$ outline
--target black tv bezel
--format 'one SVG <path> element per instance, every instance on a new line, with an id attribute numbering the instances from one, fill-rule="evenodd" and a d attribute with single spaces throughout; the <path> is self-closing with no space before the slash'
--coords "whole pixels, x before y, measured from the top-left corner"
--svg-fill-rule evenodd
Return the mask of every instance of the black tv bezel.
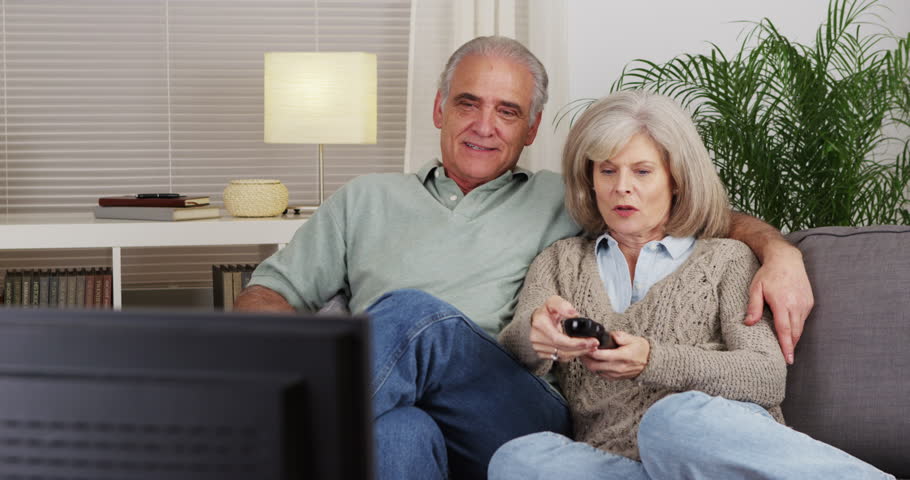
<path id="1" fill-rule="evenodd" d="M 319 424 L 332 423 L 334 431 L 316 440 L 314 432 L 303 432 L 315 422 L 305 410 L 286 409 L 282 414 L 286 430 L 283 434 L 282 480 L 305 478 L 373 478 L 372 414 L 369 399 L 369 323 L 366 316 L 311 315 L 154 310 L 34 309 L 0 307 L 0 379 L 39 377 L 43 379 L 82 377 L 105 378 L 143 377 L 169 375 L 205 381 L 241 381 L 252 376 L 298 377 L 307 388 L 287 388 L 285 395 L 298 397 L 316 411 L 348 412 L 318 419 Z M 256 351 L 231 355 L 217 349 L 254 343 Z M 294 451 L 303 443 L 316 446 L 319 453 Z M 314 353 L 292 347 L 296 343 L 318 347 Z M 171 351 L 159 351 L 166 343 Z"/>

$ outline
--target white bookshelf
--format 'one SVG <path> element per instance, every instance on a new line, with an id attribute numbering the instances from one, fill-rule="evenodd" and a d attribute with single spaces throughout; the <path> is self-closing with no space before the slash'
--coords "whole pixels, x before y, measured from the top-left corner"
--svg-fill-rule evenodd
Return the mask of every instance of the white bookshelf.
<path id="1" fill-rule="evenodd" d="M 222 218 L 168 222 L 95 219 L 91 212 L 80 214 L 16 214 L 0 215 L 0 250 L 97 248 L 110 249 L 113 281 L 112 292 L 114 309 L 122 307 L 121 282 L 121 249 L 136 247 L 257 245 L 274 250 L 283 247 L 308 217 L 291 215 L 262 218 L 244 218 L 232 217 L 222 210 Z"/>

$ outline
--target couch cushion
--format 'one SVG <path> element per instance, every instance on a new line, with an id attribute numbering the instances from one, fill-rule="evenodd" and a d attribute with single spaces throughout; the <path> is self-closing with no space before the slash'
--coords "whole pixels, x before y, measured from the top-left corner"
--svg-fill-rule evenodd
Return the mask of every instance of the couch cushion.
<path id="1" fill-rule="evenodd" d="M 786 399 L 783 408 L 787 423 L 796 429 L 844 450 L 898 477 L 910 477 L 910 366 L 910 226 L 871 226 L 862 228 L 826 227 L 791 233 L 788 237 L 803 253 L 816 302 L 796 351 L 796 362 L 789 370 Z"/>

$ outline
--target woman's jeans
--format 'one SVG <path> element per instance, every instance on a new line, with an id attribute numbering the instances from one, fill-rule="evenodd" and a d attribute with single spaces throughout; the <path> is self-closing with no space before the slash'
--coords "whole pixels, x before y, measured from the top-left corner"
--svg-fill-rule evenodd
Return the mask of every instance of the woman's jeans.
<path id="1" fill-rule="evenodd" d="M 490 480 L 575 479 L 581 480 L 614 479 L 632 480 L 683 479 L 848 479 L 853 480 L 894 478 L 836 448 L 815 440 L 778 423 L 760 406 L 750 403 L 734 401 L 697 392 L 686 392 L 668 396 L 654 404 L 645 414 L 640 425 L 638 440 L 641 462 L 618 456 L 554 433 L 538 433 L 519 438 L 506 444 L 497 451 L 488 467 Z"/>
<path id="2" fill-rule="evenodd" d="M 485 479 L 489 460 L 498 447 L 511 439 L 536 432 L 552 431 L 571 436 L 570 416 L 564 400 L 543 380 L 531 374 L 492 338 L 454 307 L 426 293 L 414 290 L 398 290 L 380 297 L 366 312 L 371 317 L 372 351 L 372 399 L 376 437 L 376 466 L 378 479 L 441 479 L 451 477 L 457 479 Z"/>

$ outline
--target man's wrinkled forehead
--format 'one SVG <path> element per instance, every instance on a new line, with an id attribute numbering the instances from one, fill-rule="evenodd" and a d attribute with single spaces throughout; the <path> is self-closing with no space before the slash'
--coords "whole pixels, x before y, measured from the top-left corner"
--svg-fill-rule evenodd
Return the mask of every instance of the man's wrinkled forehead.
<path id="1" fill-rule="evenodd" d="M 515 109 L 525 113 L 530 111 L 533 98 L 534 78 L 527 66 L 511 58 L 491 55 L 470 55 L 463 58 L 456 67 L 453 73 L 449 88 L 447 101 L 453 103 L 460 100 L 479 101 L 488 101 L 495 100 L 497 105 Z M 484 98 L 483 93 L 491 94 L 490 90 L 483 87 L 493 87 L 476 81 L 478 75 L 483 76 L 483 72 L 466 71 L 477 67 L 477 62 L 486 62 L 490 70 L 495 69 L 499 77 L 506 76 L 510 81 L 507 88 L 500 88 L 495 92 L 495 98 L 488 96 Z M 530 90 L 526 92 L 520 88 L 515 88 L 517 83 L 523 80 L 529 82 Z M 502 65 L 509 65 L 508 71 L 503 71 Z"/>

